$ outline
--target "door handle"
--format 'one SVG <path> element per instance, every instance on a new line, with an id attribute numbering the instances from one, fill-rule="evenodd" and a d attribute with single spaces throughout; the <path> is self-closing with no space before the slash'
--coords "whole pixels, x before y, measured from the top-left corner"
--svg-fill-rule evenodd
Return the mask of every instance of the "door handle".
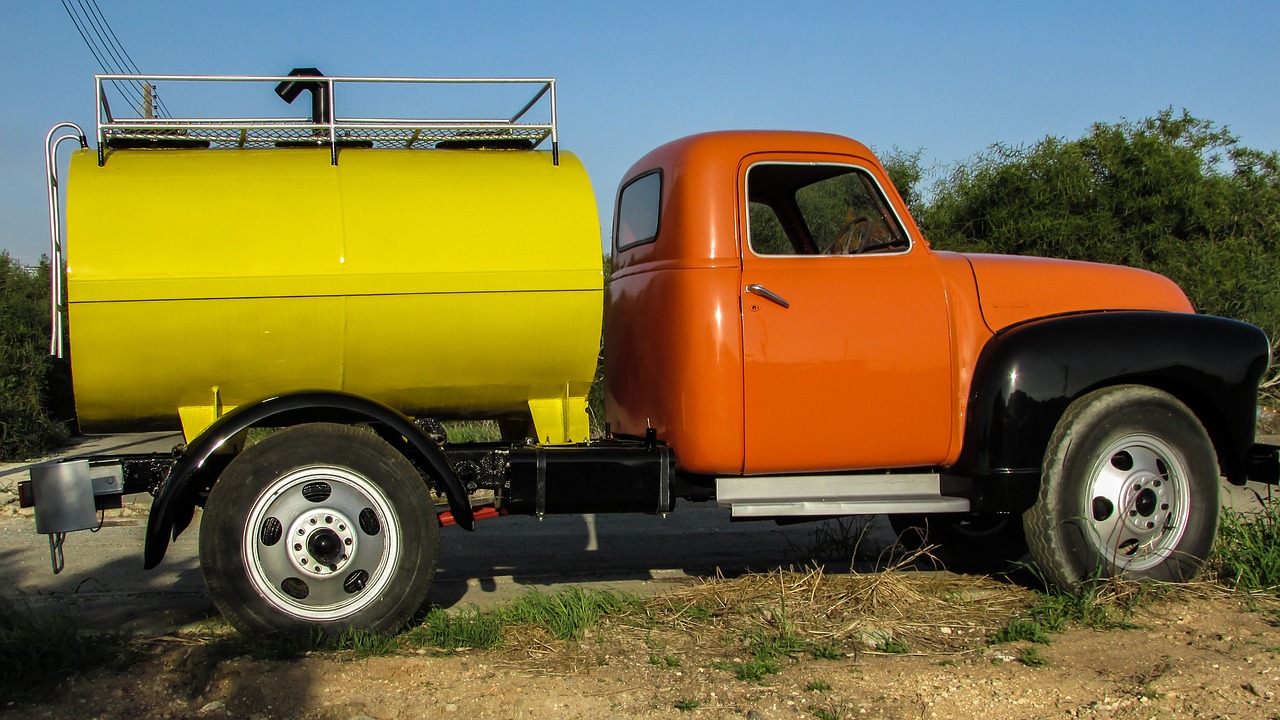
<path id="1" fill-rule="evenodd" d="M 746 292 L 757 295 L 774 303 L 784 308 L 789 308 L 790 304 L 787 300 L 759 284 L 752 284 L 745 288 Z"/>

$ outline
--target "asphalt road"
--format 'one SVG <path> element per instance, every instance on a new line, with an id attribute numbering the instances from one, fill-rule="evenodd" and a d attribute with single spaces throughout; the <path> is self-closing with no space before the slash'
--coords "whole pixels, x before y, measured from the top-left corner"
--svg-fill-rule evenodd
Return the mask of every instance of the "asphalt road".
<path id="1" fill-rule="evenodd" d="M 818 556 L 833 571 L 847 568 L 849 557 L 829 555 L 819 523 L 779 526 L 770 521 L 733 523 L 726 509 L 683 502 L 667 517 L 641 515 L 553 516 L 541 521 L 525 516 L 480 521 L 474 533 L 454 527 L 443 529 L 438 573 L 428 601 L 443 607 L 489 606 L 531 586 L 551 590 L 567 584 L 617 588 L 638 593 L 657 593 L 721 571 L 727 575 L 805 564 Z M 141 559 L 149 496 L 134 496 L 126 511 L 108 519 L 100 531 L 70 533 L 64 545 L 65 569 L 58 575 L 52 573 L 48 540 L 35 532 L 32 518 L 24 516 L 0 518 L 0 594 L 35 608 L 58 608 L 74 615 L 84 627 L 160 634 L 208 617 L 212 611 L 198 563 L 198 519 L 171 545 L 161 567 L 144 572 Z M 180 439 L 175 435 L 145 434 L 82 439 L 62 454 L 69 457 L 96 453 L 165 451 Z M 874 518 L 858 554 L 871 558 L 894 541 L 883 516 Z M 1227 502 L 1239 508 L 1254 507 L 1257 488 L 1225 494 Z M 0 489 L 25 476 L 24 465 L 0 465 Z"/>
<path id="2" fill-rule="evenodd" d="M 585 584 L 620 588 L 639 593 L 658 592 L 694 577 L 767 569 L 804 562 L 813 544 L 813 525 L 778 526 L 770 522 L 730 523 L 727 511 L 705 505 L 680 508 L 666 518 L 640 515 L 558 516 L 539 521 L 524 517 L 501 518 L 480 523 L 474 533 L 451 527 L 443 531 L 438 572 L 428 601 L 443 607 L 489 605 L 531 585 L 550 589 L 563 584 Z M 64 543 L 65 569 L 53 575 L 47 538 L 35 533 L 33 520 L 20 517 L 0 521 L 0 564 L 7 579 L 0 595 L 27 601 L 33 607 L 57 607 L 78 616 L 85 627 L 164 632 L 206 616 L 210 609 L 198 563 L 198 527 L 193 526 L 171 545 L 163 563 L 153 571 L 143 571 L 141 557 L 146 518 L 141 510 L 132 517 L 109 519 L 99 531 L 70 533 Z"/>
<path id="3" fill-rule="evenodd" d="M 454 527 L 443 529 L 438 573 L 428 601 L 444 607 L 485 607 L 530 587 L 550 589 L 566 584 L 619 588 L 638 593 L 656 593 L 701 577 L 804 564 L 820 544 L 814 523 L 780 526 L 770 521 L 731 523 L 728 512 L 711 504 L 682 503 L 667 517 L 643 515 L 551 516 L 541 521 L 528 517 L 507 517 L 479 522 L 474 533 Z M 149 496 L 132 496 L 124 513 L 114 513 L 97 533 L 85 531 L 68 534 L 63 549 L 66 568 L 53 575 L 47 538 L 36 533 L 30 516 L 0 519 L 0 595 L 24 602 L 35 608 L 56 607 L 75 615 L 86 628 L 126 629 L 145 633 L 164 632 L 207 617 L 211 610 L 198 563 L 198 519 L 171 545 L 161 566 L 144 572 L 141 561 Z M 68 456 L 107 452 L 148 452 L 168 450 L 179 438 L 172 435 L 135 435 L 93 439 L 69 449 Z M 0 486 L 25 476 L 24 465 L 0 466 Z M 880 517 L 866 546 L 887 544 L 888 524 Z"/>

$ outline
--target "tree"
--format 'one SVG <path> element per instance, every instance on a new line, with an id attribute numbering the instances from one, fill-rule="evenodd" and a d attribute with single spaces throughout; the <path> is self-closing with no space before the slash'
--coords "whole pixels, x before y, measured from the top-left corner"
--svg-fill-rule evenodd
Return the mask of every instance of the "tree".
<path id="1" fill-rule="evenodd" d="M 19 459 L 29 457 L 56 446 L 66 435 L 66 430 L 49 412 L 49 390 L 54 366 L 48 354 L 49 306 L 48 262 L 43 260 L 36 274 L 31 274 L 4 252 L 0 250 L 0 459 Z"/>
<path id="2" fill-rule="evenodd" d="M 1037 255 L 1129 265 L 1156 271 L 1179 283 L 1200 312 L 1246 320 L 1263 328 L 1274 341 L 1280 338 L 1280 156 L 1244 147 L 1228 130 L 1187 114 L 1166 110 L 1155 117 L 1135 122 L 1097 123 L 1078 141 L 1048 137 L 1029 147 L 995 146 L 953 169 L 936 184 L 931 201 L 916 215 L 927 237 L 940 249 Z"/>

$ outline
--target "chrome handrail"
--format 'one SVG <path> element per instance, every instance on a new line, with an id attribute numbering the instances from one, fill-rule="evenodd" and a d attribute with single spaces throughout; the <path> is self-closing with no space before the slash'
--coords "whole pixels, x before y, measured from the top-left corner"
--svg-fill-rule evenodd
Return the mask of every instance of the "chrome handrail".
<path id="1" fill-rule="evenodd" d="M 63 287 L 65 272 L 65 245 L 63 237 L 57 168 L 57 151 L 61 143 L 69 139 L 77 139 L 82 149 L 88 147 L 87 139 L 83 130 L 75 123 L 63 122 L 52 127 L 46 135 L 45 146 L 46 174 L 50 228 L 50 250 L 49 261 L 51 292 L 51 321 L 50 354 L 60 359 L 65 357 Z M 54 137 L 62 130 L 72 130 L 75 134 L 65 133 Z"/>

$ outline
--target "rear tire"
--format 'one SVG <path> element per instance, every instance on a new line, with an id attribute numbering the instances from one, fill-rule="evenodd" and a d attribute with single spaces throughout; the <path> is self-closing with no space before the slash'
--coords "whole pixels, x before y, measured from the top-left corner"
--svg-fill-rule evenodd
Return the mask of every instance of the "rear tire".
<path id="1" fill-rule="evenodd" d="M 265 633 L 317 628 L 327 631 L 350 629 L 389 632 L 397 630 L 423 605 L 435 571 L 439 542 L 439 527 L 429 488 L 412 464 L 384 441 L 362 429 L 330 424 L 309 424 L 282 430 L 248 448 L 231 462 L 211 491 L 201 520 L 200 551 L 202 570 L 210 595 L 220 612 L 242 633 Z"/>
<path id="2" fill-rule="evenodd" d="M 1213 446 L 1203 426 L 1185 405 L 1166 393 L 1146 386 L 1121 386 L 1099 390 L 1079 398 L 1066 411 L 1054 431 L 1045 454 L 1039 499 L 1023 516 L 1031 554 L 1049 582 L 1072 592 L 1092 580 L 1116 576 L 1174 582 L 1190 580 L 1199 572 L 1210 553 L 1218 525 L 1219 473 Z"/>

